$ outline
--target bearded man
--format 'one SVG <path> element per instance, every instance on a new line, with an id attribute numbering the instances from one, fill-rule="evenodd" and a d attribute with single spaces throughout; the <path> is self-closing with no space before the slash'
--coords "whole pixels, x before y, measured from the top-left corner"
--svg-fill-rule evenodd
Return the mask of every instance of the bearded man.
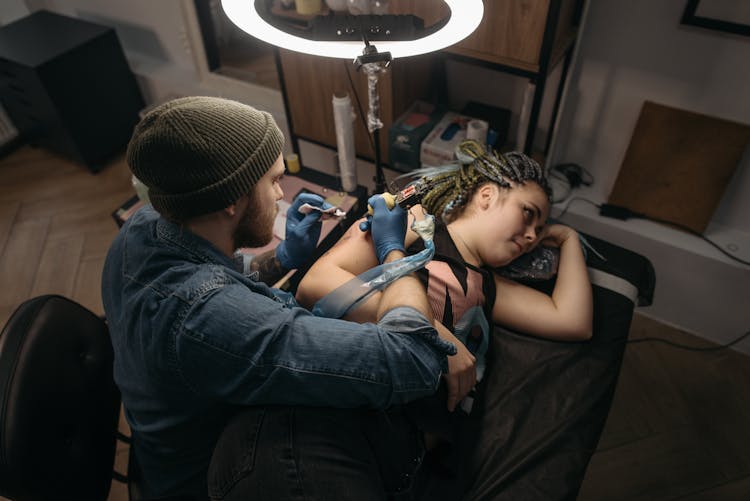
<path id="1" fill-rule="evenodd" d="M 258 483 L 256 499 L 288 499 L 304 491 L 309 499 L 384 499 L 395 479 L 409 478 L 420 461 L 418 445 L 391 458 L 371 449 L 413 432 L 412 424 L 399 420 L 390 421 L 400 429 L 384 428 L 375 409 L 385 409 L 435 392 L 453 346 L 440 340 L 431 324 L 427 298 L 419 280 L 408 275 L 385 289 L 377 324 L 362 324 L 316 317 L 297 305 L 290 294 L 265 285 L 304 263 L 316 246 L 320 232 L 319 211 L 303 216 L 298 210 L 302 202 L 324 207 L 322 198 L 312 195 L 297 197 L 288 212 L 286 239 L 273 251 L 256 257 L 246 269 L 235 257 L 236 249 L 268 244 L 282 191 L 279 182 L 284 173 L 281 132 L 270 115 L 239 102 L 211 97 L 188 97 L 170 101 L 151 110 L 135 128 L 126 156 L 131 172 L 147 186 L 150 202 L 128 219 L 111 246 L 103 269 L 102 296 L 115 354 L 114 374 L 132 433 L 130 472 L 143 499 L 208 499 L 207 471 L 217 440 L 230 419 L 240 408 L 245 412 L 239 435 L 253 437 L 221 448 L 210 496 L 219 498 L 239 475 L 247 480 L 249 472 L 239 467 L 234 457 L 264 465 L 264 473 L 251 478 Z M 382 198 L 373 197 L 372 235 L 383 263 L 403 257 L 407 214 L 397 206 L 389 211 Z M 404 464 L 404 471 L 393 471 L 393 464 Z"/>

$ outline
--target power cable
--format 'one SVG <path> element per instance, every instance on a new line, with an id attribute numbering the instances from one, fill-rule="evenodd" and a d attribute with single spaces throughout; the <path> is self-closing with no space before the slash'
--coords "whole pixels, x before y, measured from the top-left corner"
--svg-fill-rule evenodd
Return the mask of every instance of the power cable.
<path id="1" fill-rule="evenodd" d="M 632 344 L 644 342 L 660 342 L 674 347 L 691 351 L 705 352 L 718 351 L 731 347 L 749 336 L 750 336 L 750 330 L 727 344 L 717 346 L 707 347 L 697 347 L 680 344 L 667 339 L 655 337 L 649 337 L 630 340 L 627 341 L 628 344 Z"/>

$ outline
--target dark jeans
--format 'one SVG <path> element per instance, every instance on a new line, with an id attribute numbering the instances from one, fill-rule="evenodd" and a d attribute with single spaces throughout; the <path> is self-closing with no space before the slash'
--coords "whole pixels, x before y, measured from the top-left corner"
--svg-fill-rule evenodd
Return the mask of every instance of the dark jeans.
<path id="1" fill-rule="evenodd" d="M 423 458 L 422 435 L 400 410 L 386 411 L 325 409 L 298 407 L 265 407 L 241 410 L 228 424 L 218 442 L 209 468 L 208 479 L 209 496 L 215 500 L 340 500 L 377 501 L 409 499 L 414 476 Z"/>

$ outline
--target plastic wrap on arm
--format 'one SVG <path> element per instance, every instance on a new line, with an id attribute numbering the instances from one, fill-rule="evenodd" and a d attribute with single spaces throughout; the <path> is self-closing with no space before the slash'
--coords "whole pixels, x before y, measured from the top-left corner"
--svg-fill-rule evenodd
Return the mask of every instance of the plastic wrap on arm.
<path id="1" fill-rule="evenodd" d="M 412 222 L 412 229 L 424 239 L 425 249 L 416 254 L 408 256 L 393 262 L 380 265 L 370 269 L 348 281 L 325 296 L 314 305 L 312 313 L 317 316 L 332 318 L 340 318 L 374 293 L 381 290 L 394 281 L 425 266 L 434 256 L 435 249 L 433 240 L 434 232 L 434 216 L 428 215 L 424 220 Z"/>

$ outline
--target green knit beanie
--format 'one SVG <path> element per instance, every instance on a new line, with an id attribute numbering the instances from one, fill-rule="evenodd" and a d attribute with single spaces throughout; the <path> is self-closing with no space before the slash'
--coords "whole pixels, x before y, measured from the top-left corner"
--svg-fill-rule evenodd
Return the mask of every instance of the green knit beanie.
<path id="1" fill-rule="evenodd" d="M 149 200 L 156 210 L 169 218 L 181 220 L 217 211 L 229 206 L 250 192 L 252 188 L 277 160 L 282 150 L 284 137 L 270 114 L 238 102 L 215 97 L 184 97 L 167 102 L 150 111 L 136 126 L 127 150 L 127 162 L 133 174 L 149 188 Z"/>

